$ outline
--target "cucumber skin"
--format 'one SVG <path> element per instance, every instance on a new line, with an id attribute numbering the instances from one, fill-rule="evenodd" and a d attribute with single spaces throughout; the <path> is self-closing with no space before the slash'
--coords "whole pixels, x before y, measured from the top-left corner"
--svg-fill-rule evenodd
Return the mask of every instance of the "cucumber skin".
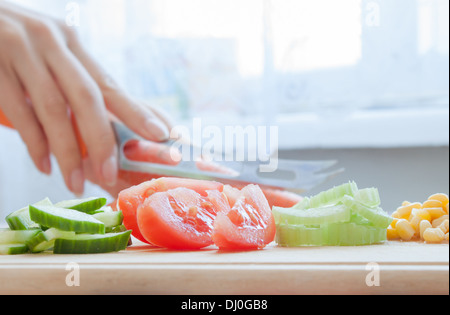
<path id="1" fill-rule="evenodd" d="M 90 214 L 100 209 L 105 206 L 107 202 L 107 198 L 88 198 L 90 199 L 80 200 L 65 201 L 57 204 L 54 206 L 60 206 L 67 209 L 74 210 Z M 74 205 L 68 206 L 64 206 L 64 203 L 70 203 L 70 202 L 74 203 Z M 77 201 L 79 201 L 78 205 Z"/>
<path id="2" fill-rule="evenodd" d="M 97 239 L 95 235 L 85 236 L 87 235 L 79 235 L 72 239 L 56 239 L 53 252 L 55 254 L 100 254 L 105 253 L 118 252 L 127 248 L 131 237 L 131 231 L 125 231 L 127 232 L 105 235 L 98 235 Z"/>
<path id="3" fill-rule="evenodd" d="M 101 234 L 105 234 L 105 225 L 97 219 L 98 223 L 92 222 L 79 222 L 81 221 L 73 222 L 71 219 L 63 220 L 52 214 L 47 213 L 33 206 L 30 206 L 30 216 L 32 220 L 39 224 L 43 226 L 54 228 L 64 231 L 75 232 L 80 233 Z M 95 220 L 92 216 L 85 214 L 85 215 Z M 72 211 L 78 211 L 76 210 L 69 210 Z"/>
<path id="4" fill-rule="evenodd" d="M 8 245 L 0 245 L 0 256 L 3 255 L 19 255 L 26 254 L 29 252 L 27 246 L 23 244 L 10 244 Z"/>

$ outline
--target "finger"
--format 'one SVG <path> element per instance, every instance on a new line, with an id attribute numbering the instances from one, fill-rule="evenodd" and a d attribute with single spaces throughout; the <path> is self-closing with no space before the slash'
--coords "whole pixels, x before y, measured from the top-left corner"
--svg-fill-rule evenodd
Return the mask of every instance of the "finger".
<path id="1" fill-rule="evenodd" d="M 35 114 L 33 109 L 26 100 L 25 94 L 20 84 L 14 75 L 7 75 L 0 72 L 0 95 L 2 95 L 0 107 L 18 132 L 26 145 L 30 156 L 38 169 L 42 172 L 49 175 L 51 172 L 51 166 L 49 146 L 44 132 Z"/>
<path id="2" fill-rule="evenodd" d="M 39 56 L 35 55 L 30 46 L 25 46 L 22 54 L 17 54 L 15 62 L 15 67 L 19 77 L 33 104 L 34 110 L 42 126 L 48 140 L 50 148 L 58 162 L 68 188 L 77 195 L 81 195 L 84 190 L 84 176 L 81 165 L 81 159 L 78 144 L 69 118 L 66 100 L 60 91 L 52 76 Z"/>
<path id="3" fill-rule="evenodd" d="M 107 107 L 114 115 L 135 132 L 148 140 L 159 142 L 167 141 L 169 137 L 169 129 L 165 119 L 161 119 L 161 115 L 137 101 L 133 99 L 126 93 L 119 88 L 115 82 L 87 52 L 83 48 L 76 39 L 73 39 L 70 48 L 97 83 L 103 95 Z"/>
<path id="4" fill-rule="evenodd" d="M 107 185 L 114 186 L 117 180 L 118 166 L 118 151 L 115 137 L 101 93 L 97 85 L 83 66 L 71 52 L 67 48 L 61 47 L 59 49 L 53 50 L 46 53 L 45 57 L 48 65 L 58 82 L 73 112 L 76 119 L 78 129 L 85 143 L 89 157 L 92 160 L 94 171 L 97 177 L 101 179 Z"/>

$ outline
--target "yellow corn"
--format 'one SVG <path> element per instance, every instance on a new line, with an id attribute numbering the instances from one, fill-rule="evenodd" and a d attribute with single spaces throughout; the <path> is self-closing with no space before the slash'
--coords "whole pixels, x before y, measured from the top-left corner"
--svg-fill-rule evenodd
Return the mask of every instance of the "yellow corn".
<path id="1" fill-rule="evenodd" d="M 449 231 L 449 220 L 444 220 L 446 221 L 442 222 L 442 224 L 437 227 L 442 230 L 444 234 L 448 233 Z"/>
<path id="2" fill-rule="evenodd" d="M 429 228 L 424 232 L 423 237 L 426 243 L 440 243 L 444 241 L 445 239 L 445 235 L 443 231 L 441 229 L 437 228 Z"/>
<path id="3" fill-rule="evenodd" d="M 406 206 L 410 205 L 412 203 L 408 201 L 404 201 L 402 204 L 403 207 Z"/>
<path id="4" fill-rule="evenodd" d="M 424 209 L 430 214 L 431 218 L 431 222 L 432 221 L 441 217 L 446 214 L 445 213 L 443 209 L 444 208 L 426 208 L 428 209 Z"/>
<path id="5" fill-rule="evenodd" d="M 388 228 L 387 231 L 387 239 L 390 240 L 398 240 L 400 237 L 396 229 L 394 228 Z"/>
<path id="6" fill-rule="evenodd" d="M 449 196 L 446 194 L 442 193 L 438 193 L 429 197 L 428 200 L 437 200 L 442 202 L 443 206 L 449 204 Z"/>
<path id="7" fill-rule="evenodd" d="M 440 226 L 445 220 L 449 220 L 449 216 L 448 215 L 444 215 L 432 221 L 432 224 L 433 228 L 436 228 Z"/>
<path id="8" fill-rule="evenodd" d="M 414 236 L 416 232 L 414 228 L 410 223 L 410 222 L 404 219 L 400 219 L 397 223 L 396 225 L 396 229 L 398 233 L 400 238 L 404 241 L 410 241 Z"/>
<path id="9" fill-rule="evenodd" d="M 444 210 L 448 215 L 449 213 L 449 203 L 447 203 L 444 208 Z"/>
<path id="10" fill-rule="evenodd" d="M 429 199 L 423 203 L 423 208 L 443 208 L 444 206 L 444 204 L 439 200 L 435 200 Z"/>
<path id="11" fill-rule="evenodd" d="M 424 233 L 427 229 L 432 228 L 432 226 L 430 222 L 426 220 L 422 220 L 424 221 L 421 221 L 420 226 L 420 239 L 423 240 L 424 240 Z"/>
<path id="12" fill-rule="evenodd" d="M 399 220 L 400 219 L 394 218 L 393 219 L 393 220 L 390 226 L 391 228 L 395 229 L 396 225 Z"/>
<path id="13" fill-rule="evenodd" d="M 413 209 L 411 213 L 410 221 L 411 221 L 413 217 L 418 217 L 422 220 L 427 220 L 431 222 L 431 216 L 429 212 L 425 209 Z"/>
<path id="14" fill-rule="evenodd" d="M 406 206 L 399 207 L 396 211 L 395 213 L 397 214 L 399 219 L 409 219 L 413 209 L 422 209 L 422 204 L 417 202 L 418 203 L 413 203 Z"/>
<path id="15" fill-rule="evenodd" d="M 446 233 L 445 238 L 446 241 L 449 241 L 449 233 Z"/>
<path id="16" fill-rule="evenodd" d="M 421 218 L 417 216 L 413 216 L 409 221 L 410 225 L 414 228 L 415 232 L 415 236 L 419 236 L 420 234 L 420 227 L 419 227 L 422 220 Z"/>

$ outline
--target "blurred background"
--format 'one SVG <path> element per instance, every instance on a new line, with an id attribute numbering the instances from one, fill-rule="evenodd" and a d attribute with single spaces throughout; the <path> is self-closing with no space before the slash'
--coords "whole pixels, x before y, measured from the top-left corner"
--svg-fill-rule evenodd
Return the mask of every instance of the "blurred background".
<path id="1" fill-rule="evenodd" d="M 392 212 L 405 200 L 422 201 L 435 192 L 449 192 L 449 0 L 142 0 L 14 0 L 19 4 L 62 19 L 78 30 L 87 48 L 130 93 L 166 110 L 181 124 L 189 125 L 193 116 L 202 118 L 204 125 L 213 124 L 218 126 L 263 124 L 279 126 L 281 158 L 308 160 L 337 159 L 346 172 L 308 195 L 353 179 L 362 187 L 379 187 L 385 211 Z M 56 201 L 73 198 L 65 188 L 58 172 L 49 177 L 37 174 L 22 143 L 15 133 L 0 126 L 0 218 L 10 212 L 47 196 Z M 105 194 L 97 188 L 89 186 L 86 195 Z"/>

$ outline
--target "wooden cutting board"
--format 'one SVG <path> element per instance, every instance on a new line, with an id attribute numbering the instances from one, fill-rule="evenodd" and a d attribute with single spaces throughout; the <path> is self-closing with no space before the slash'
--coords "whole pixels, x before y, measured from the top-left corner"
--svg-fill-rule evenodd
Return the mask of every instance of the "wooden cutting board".
<path id="1" fill-rule="evenodd" d="M 154 248 L 136 242 L 134 246 L 123 252 L 110 254 L 66 256 L 47 254 L 16 256 L 0 256 L 0 294 L 101 294 L 228 295 L 282 295 L 317 294 L 449 294 L 449 244 L 437 245 L 414 243 L 390 242 L 386 244 L 362 247 L 332 247 L 280 248 L 273 244 L 261 251 L 243 252 L 220 252 L 214 248 L 190 252 L 177 252 Z"/>

